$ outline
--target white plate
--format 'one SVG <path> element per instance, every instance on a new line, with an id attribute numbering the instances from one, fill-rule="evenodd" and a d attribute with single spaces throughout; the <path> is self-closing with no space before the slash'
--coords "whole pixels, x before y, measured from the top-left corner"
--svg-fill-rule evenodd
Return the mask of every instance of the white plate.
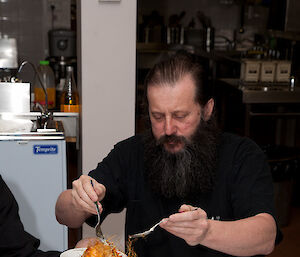
<path id="1" fill-rule="evenodd" d="M 86 249 L 87 248 L 74 248 L 76 249 L 71 249 L 64 252 L 59 256 L 61 257 L 81 257 Z M 127 257 L 128 256 L 121 252 L 117 252 L 123 257 Z"/>
<path id="2" fill-rule="evenodd" d="M 76 249 L 71 249 L 64 252 L 59 256 L 61 257 L 81 257 L 82 255 L 86 249 L 87 248 L 74 248 Z"/>

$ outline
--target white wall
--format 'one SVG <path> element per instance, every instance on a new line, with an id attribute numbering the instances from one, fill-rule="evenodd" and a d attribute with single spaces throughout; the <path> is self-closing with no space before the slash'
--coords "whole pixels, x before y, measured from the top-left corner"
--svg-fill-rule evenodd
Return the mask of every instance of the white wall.
<path id="1" fill-rule="evenodd" d="M 136 39 L 136 0 L 122 0 L 119 2 L 101 2 L 98 0 L 80 0 L 78 6 L 80 9 L 81 51 L 79 61 L 80 84 L 82 92 L 82 114 L 81 118 L 82 148 L 82 162 L 83 174 L 96 167 L 97 163 L 103 159 L 112 148 L 115 143 L 134 134 L 135 120 L 135 73 Z M 113 237 L 114 243 L 123 245 L 124 233 L 124 213 L 109 216 L 103 225 L 103 233 Z M 94 231 L 84 226 L 83 231 L 83 237 L 94 236 Z"/>

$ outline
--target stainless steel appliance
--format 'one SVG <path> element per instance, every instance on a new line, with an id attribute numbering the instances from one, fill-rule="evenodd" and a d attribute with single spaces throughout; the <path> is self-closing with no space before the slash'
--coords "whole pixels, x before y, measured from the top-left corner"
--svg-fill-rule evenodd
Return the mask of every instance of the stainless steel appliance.
<path id="1" fill-rule="evenodd" d="M 53 30 L 49 30 L 49 48 L 50 56 L 53 57 L 59 58 L 59 57 L 63 56 L 67 58 L 74 57 L 76 56 L 76 39 L 75 32 L 71 30 L 65 29 L 57 29 Z"/>

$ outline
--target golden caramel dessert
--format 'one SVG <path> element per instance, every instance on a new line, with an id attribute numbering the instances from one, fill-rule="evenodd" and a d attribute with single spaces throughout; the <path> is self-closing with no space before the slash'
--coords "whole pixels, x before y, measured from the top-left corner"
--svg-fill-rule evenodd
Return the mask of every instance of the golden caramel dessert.
<path id="1" fill-rule="evenodd" d="M 89 246 L 85 251 L 82 256 L 83 257 L 121 257 L 122 255 L 118 253 L 114 246 L 109 245 L 106 245 L 99 241 L 97 241 L 93 246 Z"/>
<path id="2" fill-rule="evenodd" d="M 125 257 L 123 256 L 132 257 L 137 257 L 137 256 L 133 248 L 133 242 L 137 239 L 133 240 L 129 239 L 126 244 L 127 248 L 127 255 L 123 254 L 122 252 L 117 250 L 116 248 L 111 242 L 107 241 L 107 244 L 103 244 L 101 241 L 97 240 L 93 240 L 89 239 L 89 245 L 88 247 L 83 254 L 82 257 Z"/>

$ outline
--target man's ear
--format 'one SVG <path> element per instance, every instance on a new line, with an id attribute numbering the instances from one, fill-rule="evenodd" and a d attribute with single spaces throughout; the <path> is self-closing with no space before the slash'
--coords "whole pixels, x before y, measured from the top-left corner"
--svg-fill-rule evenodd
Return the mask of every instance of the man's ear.
<path id="1" fill-rule="evenodd" d="M 212 98 L 209 100 L 208 100 L 204 107 L 204 117 L 203 117 L 205 121 L 209 120 L 213 111 L 214 107 L 214 99 Z"/>

